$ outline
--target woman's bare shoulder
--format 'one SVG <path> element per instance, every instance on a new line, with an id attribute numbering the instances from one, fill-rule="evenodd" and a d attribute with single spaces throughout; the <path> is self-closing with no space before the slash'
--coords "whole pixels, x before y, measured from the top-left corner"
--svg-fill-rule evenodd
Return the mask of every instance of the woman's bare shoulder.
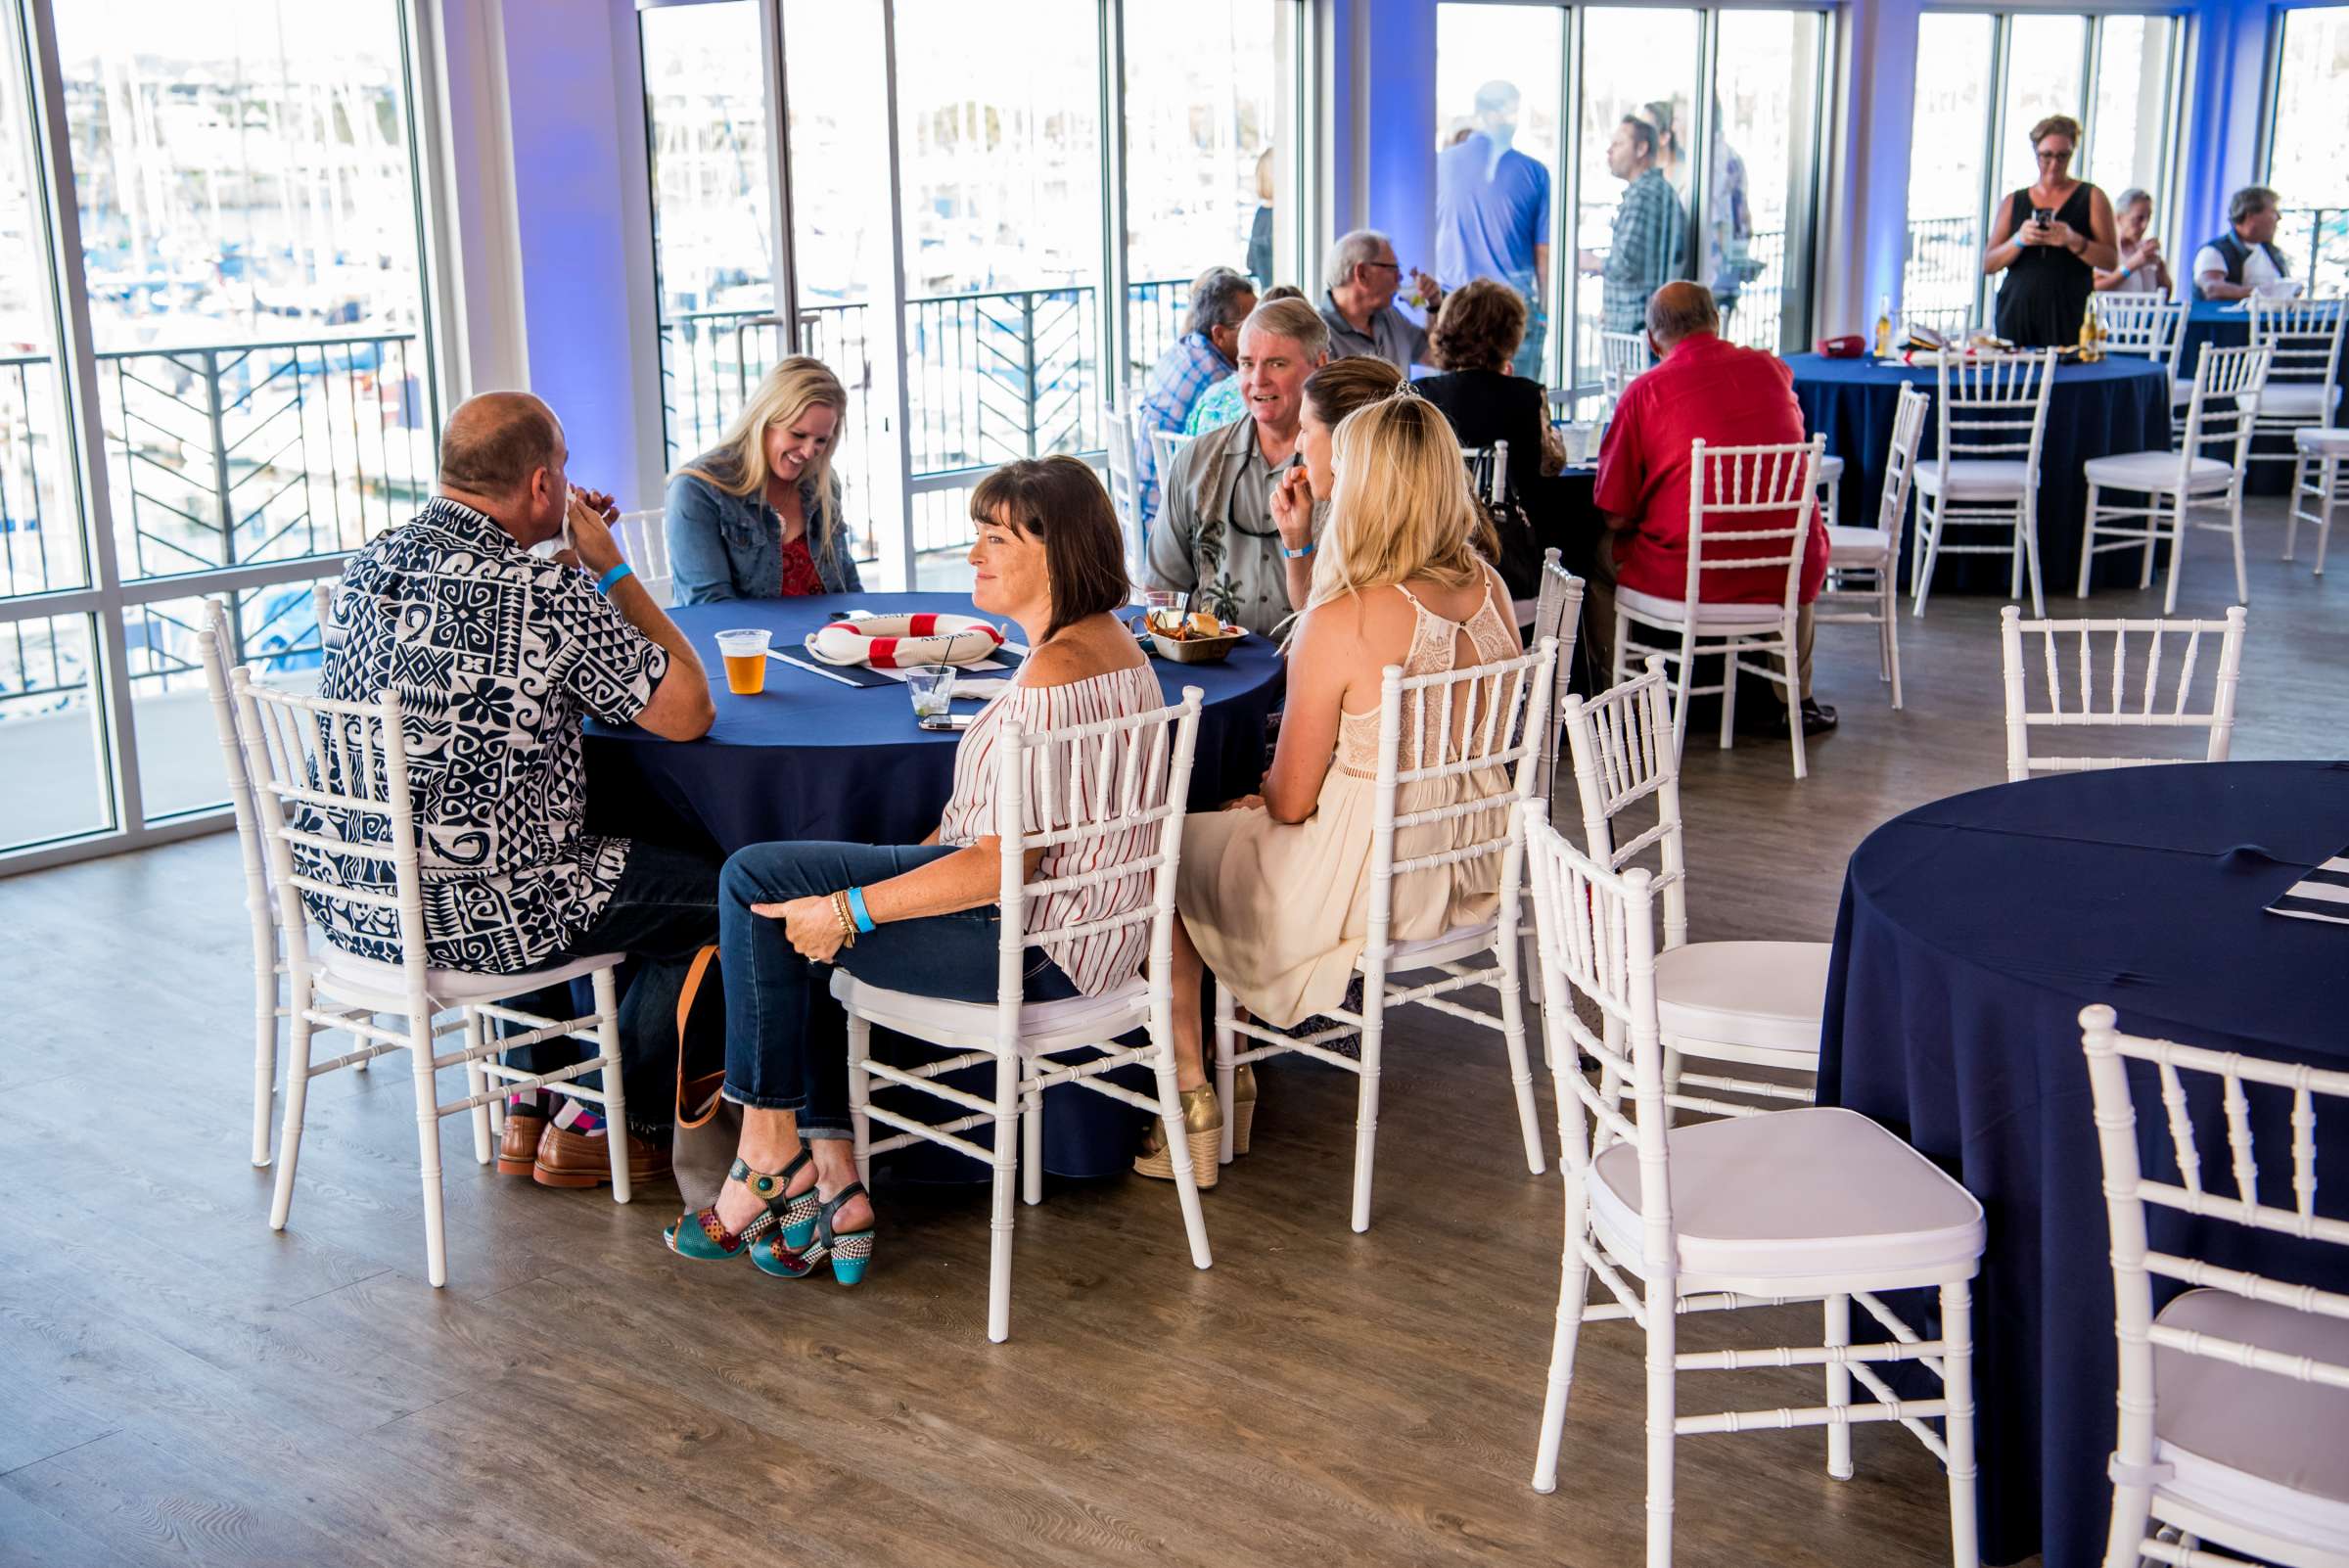
<path id="1" fill-rule="evenodd" d="M 1103 615 L 1067 629 L 1052 640 L 1033 650 L 1023 664 L 1018 683 L 1026 688 L 1040 689 L 1070 685 L 1146 665 L 1147 661 L 1131 633 L 1119 624 L 1114 617 Z"/>

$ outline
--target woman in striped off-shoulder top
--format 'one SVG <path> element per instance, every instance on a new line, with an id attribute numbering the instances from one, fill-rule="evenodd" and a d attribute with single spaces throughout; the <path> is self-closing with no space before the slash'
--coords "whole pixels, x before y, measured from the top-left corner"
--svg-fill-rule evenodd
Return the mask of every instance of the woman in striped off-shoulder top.
<path id="1" fill-rule="evenodd" d="M 724 1096 L 745 1108 L 738 1157 L 714 1206 L 684 1216 L 664 1233 L 672 1251 L 706 1261 L 748 1255 L 768 1273 L 800 1275 L 827 1256 L 843 1283 L 859 1278 L 872 1248 L 872 1208 L 852 1165 L 844 1013 L 829 992 L 826 966 L 837 966 L 877 987 L 963 1000 L 993 1000 L 997 985 L 1001 860 L 993 814 L 1001 734 L 1009 722 L 1032 732 L 1162 709 L 1161 685 L 1116 612 L 1128 597 L 1120 529 L 1108 497 L 1090 468 L 1069 456 L 1008 463 L 972 492 L 974 601 L 979 612 L 1018 622 L 1032 650 L 1015 682 L 979 714 L 958 747 L 952 794 L 938 830 L 917 847 L 806 842 L 755 845 L 732 855 L 719 882 L 720 944 L 728 1013 Z M 1146 958 L 1147 923 L 1028 947 L 1024 993 L 1033 1001 L 1106 993 L 1130 981 Z M 1146 907 L 1152 891 L 1147 870 L 1048 895 L 1032 930 L 1061 931 Z M 1096 872 L 1150 853 L 1150 830 L 1036 853 L 1031 880 Z M 1053 764 L 1041 749 L 1030 764 L 1039 775 Z M 1027 801 L 1051 798 L 1036 780 Z"/>

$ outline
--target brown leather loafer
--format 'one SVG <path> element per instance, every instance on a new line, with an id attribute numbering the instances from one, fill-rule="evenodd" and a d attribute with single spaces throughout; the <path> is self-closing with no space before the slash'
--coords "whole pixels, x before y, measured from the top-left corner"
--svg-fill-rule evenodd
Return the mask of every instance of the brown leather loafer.
<path id="1" fill-rule="evenodd" d="M 531 1172 L 534 1180 L 541 1185 L 564 1188 L 588 1188 L 610 1183 L 611 1172 L 606 1138 L 575 1133 L 549 1124 L 539 1139 Z M 631 1183 L 639 1183 L 670 1174 L 669 1151 L 631 1134 L 627 1136 L 627 1155 Z"/>
<path id="2" fill-rule="evenodd" d="M 548 1119 L 536 1110 L 524 1111 L 508 1106 L 503 1119 L 503 1128 L 496 1160 L 497 1173 L 504 1176 L 527 1176 L 532 1173 L 537 1150 L 543 1134 L 548 1128 Z"/>

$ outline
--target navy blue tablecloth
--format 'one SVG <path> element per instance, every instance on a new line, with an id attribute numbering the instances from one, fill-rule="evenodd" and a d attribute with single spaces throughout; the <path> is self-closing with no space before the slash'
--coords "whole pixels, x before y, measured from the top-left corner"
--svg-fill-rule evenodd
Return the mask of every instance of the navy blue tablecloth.
<path id="1" fill-rule="evenodd" d="M 2183 333 L 2178 363 L 2179 378 L 2190 381 L 2204 345 L 2240 347 L 2249 342 L 2248 309 L 2239 301 L 2196 300 L 2192 301 Z M 2286 462 L 2256 461 L 2250 464 L 2246 491 L 2259 494 L 2282 494 L 2288 489 L 2291 468 Z M 2289 437 L 2270 435 L 2254 438 L 2254 456 L 2291 456 L 2295 450 Z M 2336 372 L 2336 386 L 2349 384 L 2349 354 L 2345 354 Z M 2336 410 L 2332 422 L 2339 423 L 2343 415 Z"/>
<path id="2" fill-rule="evenodd" d="M 2000 1564 L 2044 1551 L 2047 1568 L 2089 1568 L 2100 1560 L 2110 1496 L 2104 1466 L 2116 1437 L 2114 1310 L 2100 1167 L 2077 1015 L 2089 1003 L 2113 1004 L 2125 1031 L 2335 1070 L 2349 1065 L 2340 1002 L 2349 966 L 2349 928 L 2266 914 L 2264 907 L 2305 871 L 2349 844 L 2349 762 L 2185 764 L 2058 776 L 1973 792 L 1921 807 L 1877 829 L 1853 853 L 1844 890 L 1825 1002 L 1819 1099 L 1869 1114 L 1953 1173 L 1985 1206 L 1989 1237 L 1973 1314 L 1983 1558 Z M 2152 1244 L 2337 1290 L 2349 1289 L 2340 1250 L 2151 1210 Z M 2139 1134 L 2147 1176 L 2176 1179 L 2165 1130 L 2141 1095 Z M 2320 1117 L 2320 1193 L 2349 1181 L 2349 1137 Z M 2291 1146 L 2283 1095 L 2254 1102 L 2255 1143 L 2274 1152 Z M 2226 1170 L 2225 1142 L 2215 1107 L 2196 1108 L 2206 1170 Z M 1909 1292 L 1900 1308 L 1925 1324 L 1928 1303 Z"/>
<path id="3" fill-rule="evenodd" d="M 2092 458 L 2135 451 L 2170 449 L 2170 381 L 2166 369 L 2139 358 L 2115 356 L 2094 364 L 2056 366 L 2042 452 L 2038 525 L 2043 591 L 2063 591 L 2076 581 L 2086 498 L 2083 465 Z M 1809 353 L 1786 356 L 1809 431 L 1846 463 L 1840 501 L 1842 522 L 1857 526 L 1875 526 L 1900 385 L 1912 382 L 1930 395 L 1936 391 L 1936 368 L 1868 358 L 1833 359 Z M 2008 593 L 2010 578 L 2004 556 L 1944 556 L 1936 565 L 1934 590 Z M 2136 562 L 2110 554 L 2097 563 L 2098 579 L 2135 585 Z M 1929 412 L 1919 456 L 1937 451 L 1937 423 Z M 1966 542 L 1988 542 L 1987 530 L 1960 531 Z M 1910 557 L 1906 537 L 1899 554 L 1905 587 Z M 1913 531 L 1913 500 L 1904 530 Z"/>
<path id="4" fill-rule="evenodd" d="M 776 645 L 806 659 L 800 639 L 845 610 L 861 607 L 877 614 L 972 613 L 968 598 L 954 594 L 865 594 L 724 603 L 681 608 L 670 613 L 709 669 L 717 718 L 706 738 L 686 745 L 665 742 L 631 726 L 587 723 L 585 748 L 590 828 L 705 847 L 722 855 L 754 843 L 800 840 L 913 845 L 937 828 L 951 791 L 957 733 L 919 730 L 902 685 L 852 688 L 770 660 L 763 694 L 736 697 L 727 688 L 714 633 L 737 627 L 768 627 Z M 1171 703 L 1192 684 L 1205 696 L 1192 773 L 1191 807 L 1203 810 L 1258 788 L 1265 767 L 1265 723 L 1282 689 L 1282 664 L 1269 642 L 1251 636 L 1218 664 L 1183 666 L 1155 662 Z M 1137 1112 L 1086 1090 L 1066 1085 L 1046 1091 L 1044 1166 L 1055 1175 L 1092 1177 L 1124 1170 L 1133 1153 Z M 899 1166 L 949 1179 L 985 1173 L 968 1162 L 943 1153 L 937 1161 L 900 1159 Z"/>

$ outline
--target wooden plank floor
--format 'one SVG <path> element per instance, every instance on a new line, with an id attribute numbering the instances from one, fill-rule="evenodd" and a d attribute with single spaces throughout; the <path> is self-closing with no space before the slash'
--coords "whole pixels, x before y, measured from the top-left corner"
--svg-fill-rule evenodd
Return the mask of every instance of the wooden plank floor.
<path id="1" fill-rule="evenodd" d="M 1556 1496 L 1528 1490 L 1555 1285 L 1560 1190 L 1523 1170 L 1496 1046 L 1445 1021 L 1405 1018 L 1390 1052 L 1374 1228 L 1347 1229 L 1351 1081 L 1286 1063 L 1267 1072 L 1257 1148 L 1207 1200 L 1216 1268 L 1190 1268 L 1169 1188 L 1136 1180 L 1048 1184 L 1044 1207 L 1020 1210 L 1012 1341 L 985 1342 L 986 1191 L 883 1188 L 881 1255 L 861 1290 L 672 1260 L 658 1241 L 676 1200 L 665 1182 L 622 1210 L 598 1193 L 556 1193 L 476 1168 L 463 1125 L 443 1128 L 452 1278 L 442 1292 L 425 1286 L 410 1082 L 398 1059 L 317 1085 L 291 1228 L 265 1228 L 269 1175 L 246 1165 L 251 983 L 233 839 L 222 836 L 0 883 L 0 1564 L 1186 1564 L 1348 1562 L 1611 1565 L 1638 1559 L 1643 1488 L 1638 1343 L 1623 1324 L 1587 1329 Z M 1904 625 L 1908 710 L 1887 709 L 1865 628 L 1822 629 L 1819 688 L 1846 719 L 1795 786 L 1781 745 L 1687 749 L 1696 936 L 1829 935 L 1845 858 L 1869 828 L 1911 806 L 2003 778 L 1995 599 L 1948 597 Z M 1858 1479 L 1828 1481 L 1819 1432 L 1686 1440 L 1679 1468 L 1681 1562 L 1890 1565 L 1947 1562 L 1940 1472 L 1897 1428 L 1857 1429 Z M 2260 503 L 2238 758 L 2340 756 L 2349 715 L 2349 560 L 2329 583 L 2279 565 L 2280 511 Z M 1690 1378 L 1686 1408 L 1816 1403 L 1815 1376 Z M 1793 1312 L 1686 1319 L 1693 1348 L 1816 1331 Z M 2227 591 L 2222 561 L 2198 538 L 2183 610 L 2216 615 Z M 2098 597 L 2097 612 L 2151 613 L 2131 593 Z"/>

